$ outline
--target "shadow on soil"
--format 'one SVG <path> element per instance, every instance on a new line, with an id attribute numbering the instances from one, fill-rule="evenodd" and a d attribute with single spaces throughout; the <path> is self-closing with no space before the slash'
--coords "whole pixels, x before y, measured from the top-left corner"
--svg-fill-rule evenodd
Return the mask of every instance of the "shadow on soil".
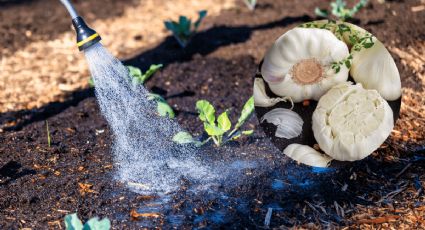
<path id="1" fill-rule="evenodd" d="M 65 32 L 69 31 L 71 22 L 70 18 L 62 4 L 57 0 L 11 0 L 4 2 L 0 0 L 0 16 L 5 17 L 5 21 L 0 24 L 0 34 L 6 33 L 5 36 L 14 42 L 20 45 L 15 47 L 17 49 L 31 42 L 40 41 L 53 40 Z M 88 24 L 95 19 L 108 19 L 121 16 L 125 11 L 125 9 L 133 7 L 140 3 L 132 0 L 108 1 L 106 4 L 105 1 L 88 0 L 86 1 L 75 1 L 73 2 L 77 11 L 87 19 Z M 2 30 L 2 25 L 6 28 L 12 25 L 15 30 L 11 35 Z M 8 18 L 3 15 L 12 15 L 16 18 L 21 15 L 29 20 L 20 20 L 14 21 L 13 18 Z M 26 39 L 21 39 L 22 35 L 30 32 L 34 36 L 28 37 L 23 36 Z M 12 53 L 18 51 L 12 49 Z M 3 11 L 5 14 L 1 14 Z"/>
<path id="2" fill-rule="evenodd" d="M 224 46 L 246 42 L 251 36 L 254 31 L 286 26 L 290 24 L 303 22 L 312 20 L 308 15 L 296 17 L 285 17 L 280 20 L 257 26 L 242 26 L 236 27 L 222 26 L 214 27 L 205 31 L 200 32 L 194 36 L 191 42 L 185 49 L 180 48 L 173 36 L 168 36 L 165 40 L 155 47 L 142 53 L 130 59 L 122 61 L 126 64 L 138 67 L 145 71 L 151 64 L 162 63 L 165 67 L 169 64 L 177 62 L 183 62 L 191 60 L 195 54 L 207 55 Z M 0 128 L 6 131 L 19 130 L 30 123 L 46 119 L 63 111 L 70 106 L 74 106 L 83 100 L 94 95 L 92 89 L 84 89 L 65 96 L 68 99 L 64 102 L 52 102 L 40 108 L 31 110 L 22 110 L 9 112 L 0 114 Z M 172 97 L 187 96 L 194 95 L 193 92 L 182 92 L 182 95 L 175 95 Z"/>

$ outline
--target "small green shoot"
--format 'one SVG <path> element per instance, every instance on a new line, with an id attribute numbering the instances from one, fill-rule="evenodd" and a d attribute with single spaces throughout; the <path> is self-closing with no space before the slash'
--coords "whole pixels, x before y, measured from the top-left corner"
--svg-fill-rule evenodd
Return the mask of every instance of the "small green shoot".
<path id="1" fill-rule="evenodd" d="M 346 8 L 347 4 L 344 0 L 335 0 L 335 2 L 331 2 L 331 5 L 330 3 L 332 9 L 331 13 L 340 20 L 345 21 L 350 19 L 354 17 L 355 14 L 367 4 L 368 0 L 361 0 L 355 5 L 350 9 Z M 328 18 L 329 14 L 328 10 L 325 9 L 315 8 L 315 13 L 316 15 L 321 17 Z"/>
<path id="2" fill-rule="evenodd" d="M 150 66 L 150 68 L 144 73 L 142 73 L 142 72 L 139 68 L 131 66 L 127 66 L 127 67 L 129 71 L 129 75 L 131 76 L 133 84 L 137 85 L 141 85 L 145 83 L 152 75 L 156 73 L 159 69 L 163 67 L 163 65 L 161 64 L 154 64 Z"/>
<path id="3" fill-rule="evenodd" d="M 246 121 L 252 114 L 254 110 L 254 100 L 252 96 L 245 104 L 243 108 L 240 116 L 236 124 L 233 129 L 231 129 L 232 125 L 230 120 L 228 116 L 228 112 L 227 110 L 221 113 L 217 118 L 215 114 L 215 109 L 208 101 L 204 100 L 197 101 L 196 108 L 199 114 L 198 118 L 203 122 L 205 132 L 210 136 L 202 142 L 193 138 L 191 134 L 187 132 L 179 132 L 173 137 L 173 141 L 182 144 L 186 144 L 191 143 L 197 146 L 201 146 L 211 140 L 212 140 L 216 146 L 221 146 L 226 143 L 232 140 L 236 140 L 243 135 L 251 135 L 253 132 L 253 130 L 247 130 L 241 131 L 240 129 Z"/>
<path id="4" fill-rule="evenodd" d="M 174 118 L 175 116 L 175 114 L 173 110 L 169 104 L 168 106 L 168 104 L 164 98 L 157 94 L 151 93 L 148 96 L 148 100 L 155 100 L 157 103 L 157 111 L 159 115 L 164 117 L 168 116 L 170 118 Z"/>
<path id="5" fill-rule="evenodd" d="M 49 127 L 48 121 L 47 120 L 45 121 L 46 125 L 47 139 L 48 146 L 50 149 L 51 145 L 51 137 Z"/>
<path id="6" fill-rule="evenodd" d="M 65 216 L 65 221 L 64 219 L 65 225 L 65 229 L 68 230 L 108 230 L 111 228 L 111 224 L 109 219 L 107 218 L 100 220 L 96 217 L 89 220 L 83 225 L 82 221 L 79 219 L 76 213 L 72 214 L 70 214 Z"/>
<path id="7" fill-rule="evenodd" d="M 147 80 L 155 74 L 159 69 L 163 67 L 163 65 L 161 64 L 152 64 L 149 68 L 145 73 L 142 73 L 142 72 L 139 68 L 131 66 L 127 66 L 127 67 L 129 71 L 129 75 L 131 78 L 132 83 L 136 85 L 140 85 L 144 84 Z M 95 85 L 93 77 L 91 77 L 88 79 L 88 83 L 90 87 L 94 87 Z"/>
<path id="8" fill-rule="evenodd" d="M 169 20 L 164 22 L 166 29 L 170 30 L 182 48 L 186 47 L 192 37 L 196 32 L 203 19 L 205 18 L 207 14 L 207 10 L 203 10 L 198 12 L 199 16 L 197 20 L 193 23 L 192 24 L 191 20 L 184 16 L 180 16 L 178 22 Z"/>
<path id="9" fill-rule="evenodd" d="M 258 0 L 244 0 L 244 1 L 248 8 L 252 11 L 254 11 L 257 1 Z"/>

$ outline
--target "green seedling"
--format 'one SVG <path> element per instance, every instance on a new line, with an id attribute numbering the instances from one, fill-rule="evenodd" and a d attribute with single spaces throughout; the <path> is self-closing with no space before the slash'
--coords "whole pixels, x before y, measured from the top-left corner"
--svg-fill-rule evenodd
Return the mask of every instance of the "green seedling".
<path id="1" fill-rule="evenodd" d="M 367 4 L 368 0 L 360 0 L 354 7 L 350 9 L 346 8 L 347 4 L 344 0 L 335 0 L 335 2 L 331 2 L 331 5 L 330 3 L 332 9 L 331 13 L 340 20 L 345 21 L 354 17 L 355 14 Z M 324 9 L 316 8 L 314 13 L 318 16 L 322 17 L 327 18 L 329 17 L 329 13 L 328 10 Z"/>
<path id="2" fill-rule="evenodd" d="M 134 85 L 142 85 L 161 68 L 164 66 L 161 64 L 154 64 L 150 66 L 150 68 L 144 73 L 142 73 L 142 72 L 139 68 L 131 66 L 127 66 L 131 80 Z M 157 111 L 160 116 L 167 116 L 170 118 L 174 118 L 175 114 L 172 108 L 167 104 L 166 100 L 159 95 L 157 94 L 152 94 L 152 93 L 148 95 L 148 100 L 155 100 L 157 103 Z M 90 78 L 89 81 L 89 85 L 93 87 L 94 86 L 94 82 L 92 78 Z"/>
<path id="3" fill-rule="evenodd" d="M 227 110 L 222 113 L 216 118 L 215 109 L 208 101 L 204 100 L 197 101 L 196 108 L 199 114 L 199 118 L 203 123 L 205 132 L 210 136 L 204 141 L 200 141 L 192 137 L 191 133 L 185 132 L 179 132 L 173 137 L 173 141 L 182 144 L 187 144 L 191 143 L 197 146 L 201 146 L 208 142 L 208 141 L 212 140 L 216 146 L 221 146 L 226 143 L 232 140 L 236 140 L 243 135 L 251 135 L 253 132 L 253 130 L 247 130 L 241 131 L 241 128 L 246 121 L 252 114 L 254 110 L 254 100 L 252 96 L 245 104 L 243 108 L 240 116 L 236 124 L 233 129 L 231 129 L 232 125 L 230 120 L 228 116 L 228 112 Z"/>
<path id="4" fill-rule="evenodd" d="M 129 71 L 129 75 L 133 84 L 137 85 L 141 85 L 143 84 L 151 77 L 161 68 L 164 66 L 161 64 L 152 64 L 149 68 L 145 73 L 142 73 L 142 72 L 139 68 L 131 66 L 127 66 L 127 67 Z M 90 87 L 94 87 L 95 85 L 94 81 L 92 77 L 90 77 L 88 81 L 88 83 Z"/>
<path id="5" fill-rule="evenodd" d="M 79 219 L 76 213 L 72 214 L 70 214 L 65 216 L 65 221 L 64 219 L 65 225 L 65 229 L 68 230 L 108 230 L 111 228 L 111 224 L 109 219 L 107 218 L 100 220 L 96 217 L 89 220 L 83 225 L 82 221 Z"/>
<path id="6" fill-rule="evenodd" d="M 168 116 L 170 118 L 174 118 L 175 116 L 175 114 L 173 110 L 169 104 L 168 106 L 168 104 L 164 98 L 157 94 L 150 93 L 148 96 L 148 100 L 155 100 L 157 103 L 157 111 L 159 115 L 164 117 Z"/>
<path id="7" fill-rule="evenodd" d="M 169 20 L 164 22 L 166 29 L 170 30 L 182 48 L 186 47 L 188 43 L 192 37 L 196 32 L 202 21 L 206 16 L 208 11 L 204 10 L 203 11 L 199 11 L 199 16 L 197 20 L 193 23 L 192 24 L 191 20 L 184 16 L 180 16 L 178 22 Z"/>
<path id="8" fill-rule="evenodd" d="M 48 146 L 50 149 L 51 145 L 51 137 L 49 127 L 48 121 L 46 119 L 46 125 L 47 139 Z"/>
<path id="9" fill-rule="evenodd" d="M 254 10 L 257 2 L 257 0 L 244 0 L 244 1 L 248 8 L 252 11 Z"/>
<path id="10" fill-rule="evenodd" d="M 129 70 L 129 74 L 132 79 L 133 84 L 137 85 L 141 85 L 143 84 L 153 75 L 161 68 L 164 66 L 161 64 L 154 64 L 150 66 L 150 68 L 144 73 L 142 73 L 142 72 L 139 68 L 131 66 L 127 66 L 127 67 Z"/>

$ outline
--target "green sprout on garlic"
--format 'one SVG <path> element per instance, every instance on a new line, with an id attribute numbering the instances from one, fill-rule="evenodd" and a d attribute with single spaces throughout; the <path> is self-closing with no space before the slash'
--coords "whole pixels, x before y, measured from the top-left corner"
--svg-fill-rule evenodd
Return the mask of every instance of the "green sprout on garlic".
<path id="1" fill-rule="evenodd" d="M 231 129 L 232 125 L 230 120 L 228 116 L 228 110 L 224 111 L 217 118 L 215 114 L 216 113 L 215 108 L 208 101 L 204 100 L 199 100 L 196 104 L 196 108 L 199 114 L 199 119 L 203 122 L 204 130 L 208 135 L 209 137 L 202 141 L 195 139 L 190 133 L 182 131 L 178 133 L 173 137 L 173 141 L 180 144 L 193 144 L 198 147 L 203 145 L 207 143 L 212 139 L 216 146 L 221 146 L 226 143 L 230 141 L 235 140 L 239 138 L 243 135 L 250 136 L 253 132 L 253 130 L 241 130 L 241 128 L 246 121 L 250 118 L 254 111 L 254 99 L 252 96 L 244 105 L 239 118 L 233 129 Z"/>
<path id="2" fill-rule="evenodd" d="M 362 9 L 367 4 L 368 0 L 361 0 L 350 9 L 346 8 L 347 4 L 344 0 L 336 0 L 335 2 L 331 2 L 331 9 L 332 7 L 331 13 L 340 20 L 345 21 L 350 19 L 354 17 L 354 15 Z M 322 17 L 327 18 L 331 15 L 330 14 L 326 9 L 315 8 L 315 13 L 316 15 Z"/>
<path id="3" fill-rule="evenodd" d="M 178 42 L 181 47 L 186 47 L 190 40 L 196 32 L 202 21 L 207 15 L 207 11 L 203 10 L 198 12 L 199 16 L 197 20 L 193 23 L 192 24 L 191 19 L 190 19 L 184 16 L 179 16 L 179 21 L 175 21 L 169 20 L 164 22 L 166 29 L 172 32 L 173 35 Z"/>

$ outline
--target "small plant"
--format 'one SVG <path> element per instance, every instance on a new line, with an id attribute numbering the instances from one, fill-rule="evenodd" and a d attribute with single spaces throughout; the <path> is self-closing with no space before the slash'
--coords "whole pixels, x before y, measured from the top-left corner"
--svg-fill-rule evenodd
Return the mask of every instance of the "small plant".
<path id="1" fill-rule="evenodd" d="M 335 2 L 331 2 L 331 6 L 332 10 L 331 12 L 334 16 L 343 21 L 353 18 L 355 14 L 367 4 L 368 0 L 360 0 L 353 8 L 349 9 L 346 8 L 347 3 L 343 0 L 335 0 Z M 328 10 L 324 9 L 316 8 L 314 13 L 318 16 L 326 18 L 330 16 Z"/>
<path id="2" fill-rule="evenodd" d="M 207 14 L 207 10 L 202 10 L 204 11 L 199 11 L 199 16 L 197 20 L 193 23 L 192 24 L 191 20 L 184 16 L 180 16 L 178 22 L 174 21 L 165 21 L 164 23 L 166 28 L 171 31 L 181 47 L 185 48 L 191 38 L 196 32 L 200 24 Z"/>
<path id="3" fill-rule="evenodd" d="M 100 220 L 96 217 L 89 220 L 83 225 L 82 221 L 79 219 L 76 213 L 72 214 L 70 214 L 65 216 L 65 221 L 64 219 L 65 225 L 65 229 L 68 230 L 108 230 L 111 228 L 111 224 L 109 219 L 107 218 Z"/>
<path id="4" fill-rule="evenodd" d="M 131 66 L 127 66 L 127 67 L 129 70 L 129 75 L 131 76 L 133 84 L 139 85 L 143 84 L 154 74 L 161 68 L 164 66 L 161 64 L 154 64 L 150 66 L 150 68 L 144 73 L 142 73 L 142 72 L 139 68 Z"/>
<path id="5" fill-rule="evenodd" d="M 164 66 L 161 64 L 154 64 L 150 66 L 150 68 L 144 73 L 142 73 L 142 72 L 139 68 L 131 66 L 127 66 L 131 80 L 134 85 L 142 85 L 161 68 Z M 170 118 L 174 118 L 175 114 L 173 110 L 170 105 L 167 104 L 166 100 L 159 95 L 157 94 L 150 93 L 148 96 L 148 100 L 155 100 L 157 103 L 157 111 L 160 116 L 167 116 Z M 94 88 L 94 82 L 92 78 L 90 78 L 89 81 L 89 85 Z"/>
<path id="6" fill-rule="evenodd" d="M 151 93 L 150 93 L 148 97 L 148 100 L 155 100 L 157 103 L 157 111 L 159 115 L 164 117 L 168 116 L 170 118 L 174 118 L 175 116 L 175 114 L 173 110 L 169 104 L 168 106 L 168 104 L 164 98 L 157 94 Z"/>
<path id="7" fill-rule="evenodd" d="M 144 74 L 139 68 L 132 66 L 127 66 L 127 67 L 129 71 L 129 75 L 131 78 L 132 83 L 136 85 L 140 85 L 143 84 L 161 68 L 164 66 L 161 64 L 152 64 L 146 72 Z M 88 81 L 88 83 L 90 87 L 94 87 L 95 85 L 94 81 L 92 77 L 90 77 Z"/>
<path id="8" fill-rule="evenodd" d="M 222 113 L 216 118 L 215 113 L 216 112 L 214 108 L 208 101 L 204 100 L 197 101 L 196 108 L 199 114 L 199 118 L 203 123 L 205 132 L 210 136 L 205 140 L 201 141 L 194 139 L 190 133 L 186 132 L 179 132 L 173 137 L 173 141 L 182 144 L 194 143 L 197 146 L 201 146 L 211 140 L 212 140 L 216 146 L 221 146 L 229 141 L 237 139 L 243 135 L 251 135 L 253 132 L 253 130 L 247 130 L 241 131 L 240 129 L 245 122 L 252 114 L 254 110 L 254 99 L 252 96 L 245 104 L 243 108 L 240 116 L 237 123 L 231 131 L 232 124 L 228 116 L 228 112 L 227 110 Z"/>
<path id="9" fill-rule="evenodd" d="M 47 139 L 48 146 L 50 149 L 51 145 L 51 137 L 49 127 L 48 121 L 46 119 L 46 125 Z"/>
<path id="10" fill-rule="evenodd" d="M 252 11 L 254 10 L 257 2 L 257 0 L 244 0 L 244 1 L 248 8 Z"/>

